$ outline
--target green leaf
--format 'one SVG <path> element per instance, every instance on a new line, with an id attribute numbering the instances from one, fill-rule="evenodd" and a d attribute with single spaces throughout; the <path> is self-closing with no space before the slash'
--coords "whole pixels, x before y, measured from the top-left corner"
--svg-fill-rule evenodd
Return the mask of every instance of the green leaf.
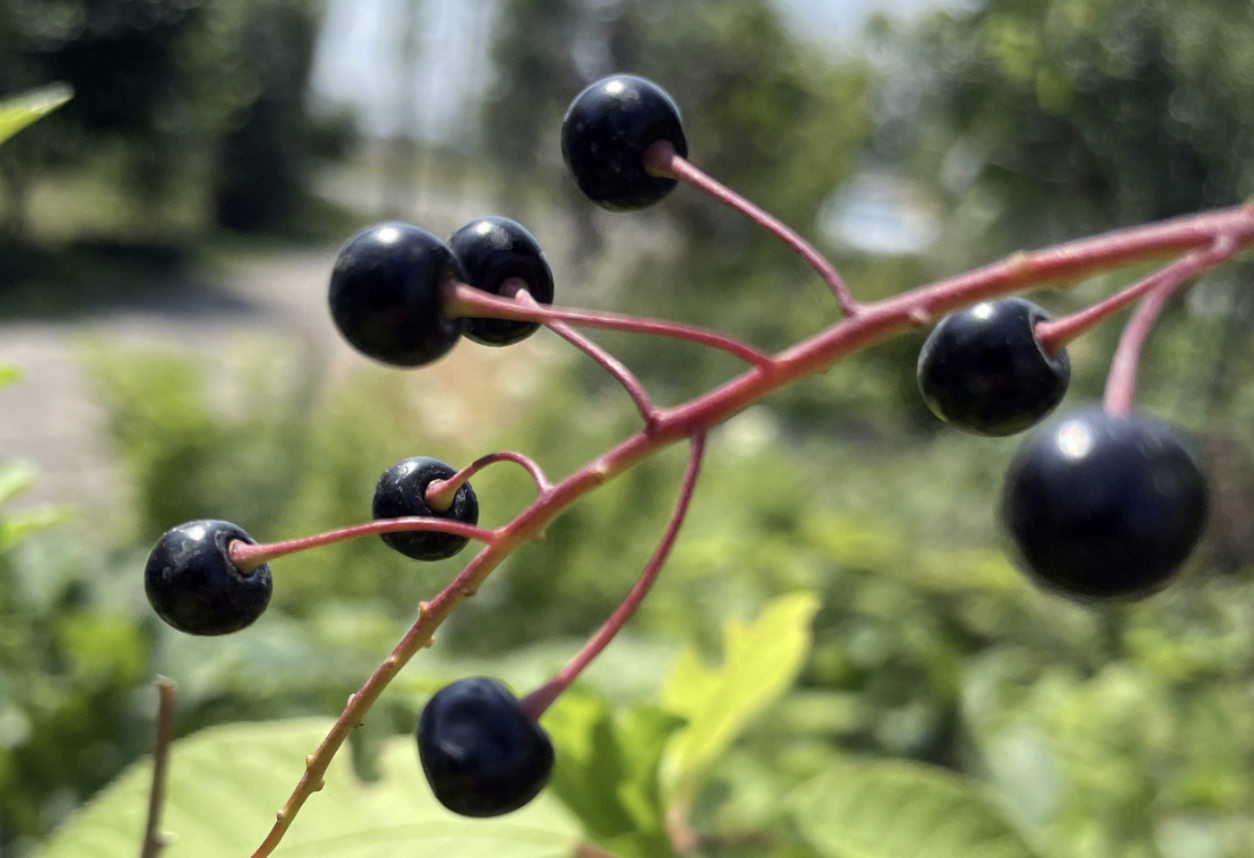
<path id="1" fill-rule="evenodd" d="M 558 752 L 551 789 L 579 819 L 592 839 L 621 858 L 638 858 L 669 853 L 665 831 L 665 811 L 660 794 L 658 772 L 665 744 L 682 722 L 672 715 L 654 707 L 638 706 L 617 714 L 603 698 L 581 689 L 566 693 L 543 719 Z"/>
<path id="2" fill-rule="evenodd" d="M 45 507 L 0 518 L 0 554 L 8 551 L 22 541 L 35 534 L 60 525 L 72 519 L 73 513 L 68 507 Z"/>
<path id="3" fill-rule="evenodd" d="M 6 503 L 27 490 L 32 486 L 35 480 L 36 472 L 33 466 L 26 462 L 17 460 L 0 461 L 0 504 Z"/>
<path id="4" fill-rule="evenodd" d="M 413 742 L 399 738 L 388 742 L 380 756 L 381 781 L 366 785 L 355 779 L 344 751 L 331 764 L 324 789 L 311 797 L 275 853 L 276 857 L 333 855 L 339 858 L 393 858 L 398 855 L 435 855 L 441 858 L 558 858 L 572 854 L 579 830 L 557 802 L 544 795 L 519 812 L 493 820 L 466 819 L 446 811 L 434 799 L 421 772 Z M 275 810 L 285 802 L 299 776 L 305 756 L 315 748 L 332 724 L 321 719 L 237 725 L 208 729 L 173 745 L 162 829 L 176 836 L 161 858 L 211 858 L 251 854 L 272 827 Z M 146 760 L 134 766 L 70 819 L 35 855 L 39 858 L 132 858 L 140 850 L 152 764 Z"/>
<path id="5" fill-rule="evenodd" d="M 823 855 L 836 858 L 1040 858 L 1038 854 L 971 783 L 938 768 L 901 762 L 843 763 L 801 787 L 788 800 L 788 810 L 802 836 Z"/>
<path id="6" fill-rule="evenodd" d="M 733 743 L 752 719 L 791 687 L 809 652 L 812 638 L 810 624 L 819 604 L 818 597 L 806 591 L 781 597 L 769 603 L 753 624 L 731 619 L 723 629 L 724 661 L 720 667 L 708 667 L 692 647 L 682 650 L 664 683 L 661 698 L 662 707 L 685 719 L 688 725 L 673 738 L 666 752 L 663 769 L 667 797 L 690 805 L 705 770 Z"/>
<path id="7" fill-rule="evenodd" d="M 18 97 L 0 101 L 0 144 L 25 127 L 64 104 L 72 97 L 72 89 L 64 85 L 53 85 Z"/>

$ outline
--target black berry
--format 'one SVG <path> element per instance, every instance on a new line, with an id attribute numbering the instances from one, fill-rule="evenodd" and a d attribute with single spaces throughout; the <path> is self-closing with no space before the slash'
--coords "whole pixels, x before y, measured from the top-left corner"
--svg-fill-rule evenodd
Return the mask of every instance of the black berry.
<path id="1" fill-rule="evenodd" d="M 367 227 L 351 239 L 340 251 L 331 276 L 329 299 L 332 317 L 344 338 L 362 353 L 379 361 L 396 366 L 413 367 L 431 363 L 450 351 L 466 327 L 463 320 L 446 318 L 442 311 L 440 288 L 445 281 L 461 277 L 450 249 L 434 234 L 409 224 L 390 222 Z"/>
<path id="2" fill-rule="evenodd" d="M 374 520 L 414 516 L 443 518 L 474 526 L 478 523 L 479 509 L 477 498 L 469 482 L 462 484 L 455 493 L 453 503 L 446 511 L 433 511 L 425 500 L 427 488 L 433 481 L 447 479 L 455 475 L 456 470 L 445 462 L 430 457 L 413 457 L 398 462 L 383 473 L 376 486 L 372 507 Z M 458 553 L 469 541 L 467 537 L 430 531 L 409 531 L 380 535 L 384 542 L 401 553 L 416 560 L 433 561 L 445 559 Z"/>
<path id="3" fill-rule="evenodd" d="M 151 552 L 145 570 L 145 590 L 152 607 L 163 620 L 178 630 L 194 635 L 220 635 L 240 630 L 254 622 L 267 608 L 272 592 L 272 578 L 268 564 L 262 564 L 246 574 L 237 569 L 228 555 L 231 542 L 256 543 L 245 531 L 231 523 L 215 520 L 199 520 L 183 524 L 166 532 Z"/>
<path id="4" fill-rule="evenodd" d="M 1166 584 L 1193 550 L 1204 528 L 1208 509 L 1207 481 L 1191 444 L 1174 426 L 1140 415 L 1112 416 L 1094 407 L 1054 421 L 1020 447 L 1006 476 L 1000 513 L 1022 569 L 1043 587 L 1074 597 L 1091 600 L 1149 595 Z"/>
<path id="5" fill-rule="evenodd" d="M 538 242 L 525 228 L 511 219 L 495 216 L 478 218 L 458 229 L 450 238 L 448 244 L 459 264 L 466 283 L 493 294 L 500 295 L 505 281 L 512 278 L 521 278 L 533 299 L 544 304 L 552 303 L 554 293 L 554 282 L 548 263 Z M 484 345 L 501 346 L 510 345 L 528 337 L 540 327 L 537 323 L 513 320 L 474 318 L 467 320 L 467 337 Z"/>
<path id="6" fill-rule="evenodd" d="M 452 683 L 434 694 L 424 709 L 417 724 L 417 743 L 422 768 L 437 799 L 452 812 L 473 817 L 497 816 L 517 810 L 537 796 L 549 780 L 554 762 L 554 750 L 547 732 L 523 713 L 516 698 L 497 680 L 486 678 L 469 678 Z"/>
<path id="7" fill-rule="evenodd" d="M 1001 436 L 1017 433 L 1036 423 L 1054 409 L 1065 394 L 1070 378 L 1070 361 L 1065 349 L 1052 356 L 1046 353 L 1036 337 L 1034 326 L 1050 317 L 1036 305 L 1017 296 L 996 301 L 985 302 L 945 317 L 934 329 L 921 350 L 917 372 L 919 386 L 926 404 L 937 416 L 959 428 L 982 435 Z"/>
<path id="8" fill-rule="evenodd" d="M 675 187 L 675 180 L 647 174 L 643 162 L 644 152 L 658 140 L 668 140 L 680 156 L 687 156 L 687 144 L 678 108 L 666 92 L 651 81 L 631 75 L 614 75 L 588 86 L 574 99 L 564 118 L 561 133 L 563 156 L 581 191 L 593 201 L 609 210 L 624 211 L 647 207 L 665 197 Z"/>

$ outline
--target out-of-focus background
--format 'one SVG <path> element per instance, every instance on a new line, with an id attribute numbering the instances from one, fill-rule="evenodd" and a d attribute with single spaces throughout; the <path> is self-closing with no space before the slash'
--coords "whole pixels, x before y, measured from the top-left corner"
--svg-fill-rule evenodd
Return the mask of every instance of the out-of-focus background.
<path id="1" fill-rule="evenodd" d="M 773 239 L 683 187 L 650 212 L 611 216 L 581 199 L 562 167 L 557 136 L 564 108 L 584 84 L 614 70 L 643 74 L 666 86 L 684 112 L 693 161 L 799 228 L 832 255 L 860 298 L 881 297 L 1027 247 L 1243 200 L 1254 191 L 1254 5 L 1223 0 L 993 0 L 831 3 L 809 0 L 0 0 L 0 98 L 57 82 L 73 86 L 74 100 L 0 149 L 0 362 L 24 368 L 0 396 L 0 853 L 21 856 L 151 743 L 154 672 L 175 677 L 181 689 L 180 735 L 220 722 L 335 713 L 462 559 L 418 567 L 371 539 L 275 562 L 275 603 L 257 626 L 226 639 L 188 639 L 159 624 L 144 600 L 140 575 L 149 546 L 166 528 L 193 518 L 226 518 L 268 541 L 364 521 L 377 476 L 400 457 L 430 454 L 457 464 L 494 449 L 522 449 L 562 476 L 638 426 L 629 401 L 598 369 L 547 334 L 501 351 L 464 344 L 435 366 L 407 373 L 372 365 L 335 337 L 324 303 L 335 248 L 363 224 L 402 217 L 445 235 L 475 215 L 500 213 L 522 221 L 548 251 L 561 303 L 682 319 L 777 349 L 837 318 L 825 286 Z M 1196 431 L 1214 474 L 1214 521 L 1186 582 L 1138 606 L 1086 609 L 1034 591 L 1003 559 L 994 517 L 1000 475 L 1018 441 L 964 438 L 935 420 L 918 401 L 913 371 L 921 334 L 878 346 L 743 413 L 715 433 L 691 517 L 662 581 L 595 682 L 617 700 L 650 696 L 681 638 L 714 644 L 721 621 L 799 587 L 822 592 L 814 652 L 797 691 L 721 765 L 697 820 L 707 828 L 771 819 L 771 799 L 842 754 L 915 758 L 969 773 L 1050 853 L 1078 858 L 1248 858 L 1254 838 L 1254 384 L 1248 264 L 1211 274 L 1167 313 L 1145 359 L 1142 404 Z M 481 672 L 538 678 L 565 658 L 623 594 L 656 543 L 683 467 L 679 452 L 646 464 L 563 516 L 542 543 L 521 551 L 408 670 L 421 678 Z M 693 395 L 739 371 L 733 360 L 684 345 L 599 333 L 665 404 Z M 1099 395 L 1118 322 L 1075 343 L 1069 407 Z M 528 501 L 526 480 L 509 467 L 475 479 L 486 525 L 505 521 Z M 381 701 L 361 742 L 412 730 L 416 697 L 397 692 Z M 1038 296 L 1055 313 L 1089 303 L 1143 272 L 1127 271 Z"/>

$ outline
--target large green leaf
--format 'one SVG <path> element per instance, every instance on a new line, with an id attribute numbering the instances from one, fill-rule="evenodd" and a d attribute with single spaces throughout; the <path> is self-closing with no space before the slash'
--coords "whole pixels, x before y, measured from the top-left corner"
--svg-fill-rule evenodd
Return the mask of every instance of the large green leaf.
<path id="1" fill-rule="evenodd" d="M 667 740 L 683 722 L 656 707 L 636 706 L 617 714 L 603 698 L 583 689 L 565 693 L 545 717 L 544 724 L 553 737 L 558 756 L 552 786 L 554 793 L 578 816 L 589 836 L 620 858 L 638 858 L 670 853 L 665 832 L 666 807 L 660 796 L 658 770 Z"/>
<path id="2" fill-rule="evenodd" d="M 844 763 L 799 788 L 788 801 L 788 810 L 803 838 L 827 858 L 1040 858 L 1027 842 L 970 783 L 934 767 L 898 762 Z"/>
<path id="3" fill-rule="evenodd" d="M 327 772 L 325 789 L 311 797 L 274 855 L 279 856 L 336 856 L 340 858 L 393 858 L 398 855 L 430 855 L 442 858 L 558 858 L 572 854 L 579 829 L 558 803 L 544 795 L 521 811 L 499 819 L 475 820 L 457 816 L 439 807 L 421 773 L 413 743 L 396 738 L 386 744 L 379 758 L 382 780 L 366 785 L 354 778 L 346 752 L 338 755 Z M 300 774 L 302 761 L 328 731 L 331 722 L 320 719 L 225 726 L 204 731 L 173 745 L 163 829 L 176 837 L 161 858 L 225 858 L 250 855 L 272 826 L 275 811 L 286 799 Z M 37 858 L 133 858 L 141 843 L 150 777 L 149 760 L 132 767 L 77 814 L 36 854 Z"/>
<path id="4" fill-rule="evenodd" d="M 752 719 L 791 687 L 811 648 L 810 623 L 820 603 L 812 593 L 793 593 L 770 602 L 753 623 L 731 619 L 723 629 L 724 663 L 717 667 L 707 666 L 693 647 L 682 650 L 665 681 L 661 697 L 663 707 L 688 721 L 686 727 L 676 734 L 667 749 L 663 765 L 664 787 L 668 798 L 691 804 L 704 771 L 733 743 Z"/>
<path id="5" fill-rule="evenodd" d="M 66 85 L 54 85 L 18 97 L 0 101 L 0 144 L 28 125 L 67 102 L 72 97 L 72 90 Z"/>

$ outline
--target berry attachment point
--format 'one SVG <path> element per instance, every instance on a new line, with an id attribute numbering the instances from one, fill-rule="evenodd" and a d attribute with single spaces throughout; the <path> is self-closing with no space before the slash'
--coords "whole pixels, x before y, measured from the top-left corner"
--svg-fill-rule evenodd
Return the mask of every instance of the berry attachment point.
<path id="1" fill-rule="evenodd" d="M 392 466 L 380 477 L 373 496 L 372 511 L 374 520 L 407 517 L 438 517 L 474 526 L 478 524 L 479 508 L 476 494 L 468 481 L 455 492 L 452 504 L 445 511 L 432 510 L 426 500 L 427 489 L 433 481 L 450 479 L 457 471 L 445 462 L 429 457 L 413 457 L 401 461 Z M 469 538 L 454 534 L 429 531 L 407 531 L 379 535 L 381 539 L 392 548 L 413 559 L 424 561 L 438 561 L 454 556 L 466 546 Z"/>
<path id="2" fill-rule="evenodd" d="M 674 179 L 649 174 L 644 166 L 644 153 L 654 142 L 667 140 L 680 156 L 687 156 L 687 144 L 678 108 L 666 92 L 651 81 L 631 75 L 615 75 L 596 82 L 585 89 L 573 100 L 564 118 L 561 131 L 563 157 L 582 192 L 598 205 L 613 211 L 630 211 L 650 206 L 669 194 L 677 184 Z"/>
<path id="3" fill-rule="evenodd" d="M 1018 433 L 1037 423 L 1055 408 L 1066 392 L 1070 378 L 1070 361 L 1065 349 L 1052 356 L 1043 349 L 1035 333 L 1036 325 L 1050 318 L 1040 307 L 1022 298 L 1014 297 L 986 302 L 946 316 L 931 333 L 920 352 L 917 370 L 918 386 L 927 405 L 938 417 L 968 432 L 994 437 Z"/>
<path id="4" fill-rule="evenodd" d="M 457 681 L 436 692 L 424 709 L 417 724 L 417 744 L 423 771 L 437 799 L 451 811 L 468 817 L 497 817 L 521 808 L 537 796 L 550 779 L 554 761 L 554 750 L 547 732 L 523 713 L 516 698 L 496 679 L 477 677 Z"/>
<path id="5" fill-rule="evenodd" d="M 450 238 L 448 244 L 459 264 L 465 283 L 495 295 L 501 295 L 504 283 L 511 278 L 521 278 L 532 298 L 542 304 L 551 304 L 554 296 L 554 283 L 550 267 L 538 242 L 522 225 L 506 217 L 487 216 L 474 220 L 457 230 Z M 519 342 L 532 334 L 540 327 L 539 323 L 516 320 L 477 318 L 466 319 L 468 337 L 483 345 L 504 346 Z"/>
<path id="6" fill-rule="evenodd" d="M 373 225 L 359 232 L 341 249 L 331 276 L 329 300 L 332 317 L 344 338 L 360 352 L 383 363 L 401 367 L 415 367 L 432 363 L 451 350 L 465 329 L 465 320 L 445 318 L 442 308 L 441 285 L 460 276 L 455 258 L 449 248 L 434 234 L 415 226 L 395 221 Z"/>
<path id="7" fill-rule="evenodd" d="M 219 635 L 237 631 L 250 625 L 266 610 L 272 594 L 272 578 L 268 564 L 261 564 L 245 575 L 232 562 L 229 555 L 231 542 L 256 543 L 244 530 L 231 523 L 215 520 L 197 520 L 180 525 L 166 532 L 151 552 L 145 570 L 145 592 L 154 610 L 166 623 L 183 632 L 196 635 Z"/>
<path id="8" fill-rule="evenodd" d="M 1115 416 L 1094 407 L 1054 421 L 1020 447 L 1006 476 L 1001 503 L 1001 517 L 1020 567 L 1042 587 L 1081 600 L 1126 599 L 1148 596 L 1168 583 L 1194 549 L 1204 529 L 1208 511 L 1208 483 L 1191 444 L 1174 426 L 1141 415 Z"/>

